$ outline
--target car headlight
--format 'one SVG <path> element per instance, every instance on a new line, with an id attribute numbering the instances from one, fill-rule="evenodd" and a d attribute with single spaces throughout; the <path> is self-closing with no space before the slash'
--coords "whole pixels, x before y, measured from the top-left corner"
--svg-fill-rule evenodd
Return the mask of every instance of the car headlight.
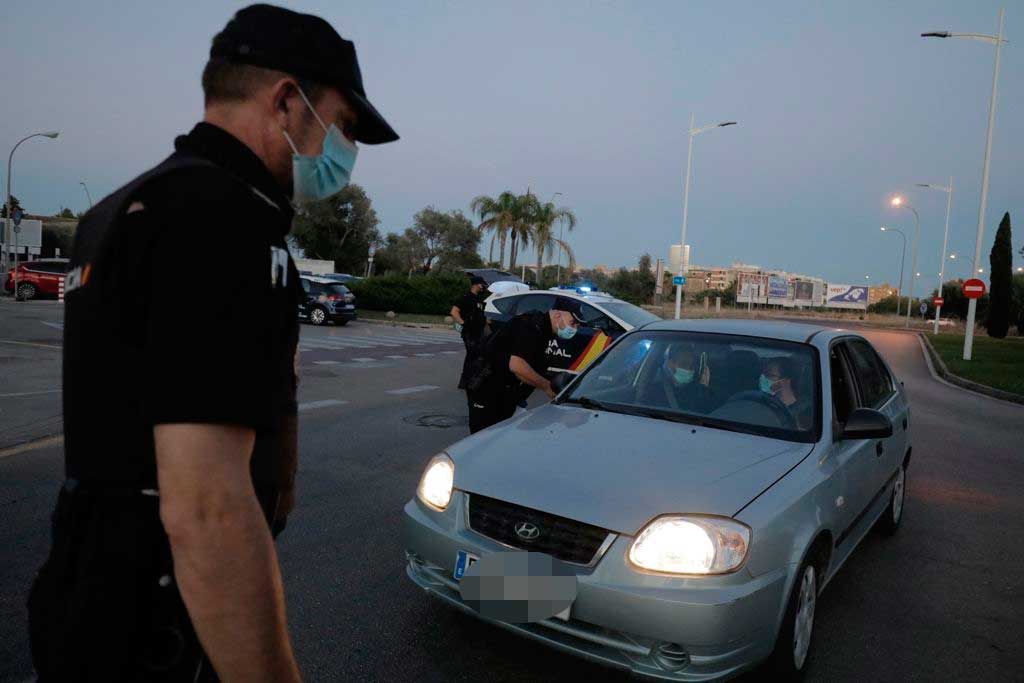
<path id="1" fill-rule="evenodd" d="M 420 500 L 432 508 L 441 511 L 447 507 L 451 499 L 454 480 L 454 465 L 448 454 L 442 453 L 433 457 L 428 464 L 420 481 L 417 491 Z"/>
<path id="2" fill-rule="evenodd" d="M 652 571 L 676 574 L 719 574 L 734 571 L 743 563 L 748 550 L 750 539 L 750 528 L 736 521 L 720 517 L 685 515 L 670 515 L 656 518 L 642 530 L 631 546 L 628 555 L 630 562 L 640 568 Z"/>

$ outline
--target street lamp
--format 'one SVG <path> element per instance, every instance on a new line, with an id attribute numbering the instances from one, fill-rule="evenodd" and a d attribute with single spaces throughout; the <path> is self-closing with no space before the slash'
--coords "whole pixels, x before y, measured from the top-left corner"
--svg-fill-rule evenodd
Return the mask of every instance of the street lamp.
<path id="1" fill-rule="evenodd" d="M 945 192 L 947 195 L 947 207 L 945 229 L 943 242 L 942 255 L 940 262 L 939 284 L 937 290 L 939 298 L 943 297 L 944 271 L 948 239 L 950 215 L 953 190 L 953 178 L 951 175 L 948 187 L 934 184 L 917 184 L 918 187 L 928 188 Z M 939 328 L 939 320 L 941 305 L 937 304 L 935 308 L 935 314 L 933 334 L 938 334 Z"/>
<path id="2" fill-rule="evenodd" d="M 91 196 L 85 182 L 81 180 L 79 184 L 83 187 L 88 200 L 91 209 L 93 205 L 92 199 L 91 201 Z"/>
<path id="3" fill-rule="evenodd" d="M 1004 10 L 1000 8 L 999 13 L 997 36 L 971 33 L 933 32 L 922 33 L 921 37 L 950 38 L 962 38 L 984 42 L 995 46 L 995 62 L 989 106 L 989 111 L 984 158 L 982 184 L 973 267 L 977 271 L 980 263 L 989 178 L 990 159 L 994 125 L 1001 46 L 1006 41 L 1003 37 Z M 971 360 L 977 299 L 969 299 L 963 355 L 963 360 Z"/>
<path id="4" fill-rule="evenodd" d="M 9 265 L 8 247 L 13 241 L 15 260 L 15 274 L 14 287 L 15 300 L 17 300 L 17 258 L 18 254 L 17 239 L 17 232 L 11 230 L 12 209 L 11 204 L 11 198 L 12 164 L 14 152 L 24 142 L 35 137 L 45 137 L 54 139 L 58 137 L 60 131 L 48 131 L 34 133 L 23 138 L 16 143 L 9 154 L 7 169 L 6 198 L 7 216 L 5 221 L 3 270 L 6 271 Z M 13 235 L 13 240 L 8 239 Z"/>
<path id="5" fill-rule="evenodd" d="M 684 275 L 684 259 L 685 253 L 688 204 L 692 164 L 693 146 L 693 140 L 695 136 L 715 128 L 737 125 L 735 121 L 727 121 L 708 125 L 698 128 L 694 128 L 694 116 L 691 112 L 690 126 L 688 133 L 688 155 L 687 168 L 684 189 L 684 201 L 679 258 L 679 266 L 678 275 L 681 279 Z M 680 319 L 683 284 L 676 284 L 675 319 Z"/>
<path id="6" fill-rule="evenodd" d="M 916 261 L 920 232 L 920 224 L 919 215 L 917 211 L 905 201 L 903 197 L 896 195 L 890 202 L 892 207 L 897 208 L 905 208 L 911 211 L 915 217 L 915 235 L 912 247 L 912 271 L 916 271 Z M 909 328 L 911 311 L 910 303 L 912 302 L 915 282 L 911 278 L 908 300 L 908 307 L 906 321 L 906 327 Z"/>
<path id="7" fill-rule="evenodd" d="M 896 232 L 903 238 L 903 246 L 901 258 L 901 264 L 899 280 L 899 286 L 897 298 L 897 318 L 900 314 L 900 308 L 902 296 L 902 290 L 904 271 L 906 244 L 906 237 L 901 229 L 885 226 L 881 226 L 881 232 Z M 908 308 L 909 306 L 909 299 L 908 301 Z"/>

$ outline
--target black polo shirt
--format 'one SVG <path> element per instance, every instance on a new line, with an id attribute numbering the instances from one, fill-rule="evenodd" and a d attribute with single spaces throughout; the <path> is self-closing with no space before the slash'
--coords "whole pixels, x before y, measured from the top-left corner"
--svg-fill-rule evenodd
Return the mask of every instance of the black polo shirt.
<path id="1" fill-rule="evenodd" d="M 284 241 L 294 215 L 288 200 L 259 158 L 243 143 L 214 125 L 202 123 L 175 141 L 175 153 L 162 164 L 106 198 L 83 218 L 77 233 L 67 288 L 64 354 L 64 411 L 67 475 L 91 486 L 156 487 L 153 425 L 171 423 L 208 423 L 238 425 L 253 428 L 257 434 L 252 460 L 253 481 L 268 514 L 281 485 L 289 486 L 295 463 L 296 382 L 294 364 L 298 335 L 299 277 Z"/>
<path id="2" fill-rule="evenodd" d="M 459 310 L 464 322 L 462 332 L 462 336 L 465 338 L 477 339 L 483 332 L 485 324 L 484 304 L 484 300 L 471 292 L 466 292 L 454 304 Z"/>
<path id="3" fill-rule="evenodd" d="M 494 365 L 494 380 L 489 387 L 493 390 L 501 391 L 509 387 L 519 387 L 521 383 L 509 368 L 510 357 L 514 355 L 523 358 L 537 374 L 546 375 L 548 349 L 555 336 L 552 332 L 549 313 L 535 311 L 517 316 L 510 320 L 506 329 L 501 331 L 495 338 L 490 360 Z"/>

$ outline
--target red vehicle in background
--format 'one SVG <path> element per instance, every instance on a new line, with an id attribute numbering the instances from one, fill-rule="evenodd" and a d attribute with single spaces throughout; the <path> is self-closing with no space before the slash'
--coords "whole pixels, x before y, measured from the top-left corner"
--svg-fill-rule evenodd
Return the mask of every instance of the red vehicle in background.
<path id="1" fill-rule="evenodd" d="M 17 273 L 18 287 L 17 298 L 21 300 L 27 300 L 44 297 L 57 298 L 59 285 L 69 270 L 69 260 L 60 258 L 48 258 L 20 263 L 17 267 Z M 14 292 L 15 271 L 12 269 L 8 272 L 4 287 L 6 292 L 10 293 Z"/>

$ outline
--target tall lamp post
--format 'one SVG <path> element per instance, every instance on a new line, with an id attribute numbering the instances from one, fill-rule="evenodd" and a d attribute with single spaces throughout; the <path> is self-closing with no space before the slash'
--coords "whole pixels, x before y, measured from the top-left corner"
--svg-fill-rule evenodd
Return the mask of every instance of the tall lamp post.
<path id="1" fill-rule="evenodd" d="M 944 273 L 948 241 L 951 204 L 953 192 L 953 178 L 951 175 L 948 187 L 935 184 L 919 184 L 916 186 L 942 191 L 947 194 L 947 205 L 945 229 L 940 264 L 939 282 L 937 290 L 937 296 L 941 298 L 943 295 Z M 941 304 L 935 305 L 935 313 L 933 333 L 938 335 Z"/>
<path id="2" fill-rule="evenodd" d="M 911 268 L 912 272 L 916 272 L 916 262 L 920 232 L 920 222 L 918 212 L 911 206 L 900 196 L 896 196 L 891 201 L 891 206 L 895 208 L 905 208 L 909 210 L 914 214 L 915 220 L 915 235 L 912 247 L 912 259 Z M 915 279 L 911 277 L 908 298 L 908 307 L 906 321 L 906 327 L 909 328 Z"/>
<path id="3" fill-rule="evenodd" d="M 694 115 L 691 113 L 690 126 L 688 133 L 688 156 L 684 190 L 684 197 L 683 218 L 681 231 L 680 252 L 678 275 L 681 279 L 684 275 L 684 263 L 688 209 L 688 199 L 690 187 L 693 149 L 693 140 L 695 136 L 712 129 L 736 124 L 735 120 L 707 125 L 699 128 L 694 128 Z M 683 284 L 676 284 L 675 319 L 680 319 Z"/>
<path id="4" fill-rule="evenodd" d="M 902 237 L 903 243 L 900 265 L 900 272 L 897 299 L 897 318 L 900 314 L 900 310 L 902 295 L 902 291 L 905 261 L 906 241 L 906 237 L 901 229 L 885 226 L 881 226 L 881 232 L 893 232 L 898 233 Z M 908 299 L 908 307 L 910 305 Z"/>
<path id="5" fill-rule="evenodd" d="M 93 204 L 89 191 L 85 182 L 80 180 L 80 184 L 83 188 L 87 197 L 89 204 L 90 208 L 92 208 Z"/>
<path id="6" fill-rule="evenodd" d="M 981 41 L 995 46 L 995 59 L 990 100 L 983 169 L 982 184 L 974 258 L 972 272 L 977 273 L 981 267 L 980 263 L 989 178 L 990 159 L 994 125 L 1001 47 L 1004 42 L 1003 33 L 1004 10 L 1000 8 L 999 13 L 997 36 L 971 33 L 933 32 L 922 33 L 921 37 L 950 38 L 962 38 Z M 969 299 L 963 354 L 963 360 L 971 360 L 977 299 Z"/>
<path id="7" fill-rule="evenodd" d="M 11 198 L 12 165 L 14 153 L 22 143 L 35 137 L 45 137 L 53 139 L 58 137 L 59 131 L 36 132 L 23 138 L 17 142 L 11 150 L 8 161 L 7 170 L 6 197 L 7 216 L 5 220 L 3 271 L 9 268 L 8 245 L 12 244 L 12 234 L 15 254 L 15 299 L 17 299 L 17 234 L 11 230 L 11 217 L 12 213 Z"/>

